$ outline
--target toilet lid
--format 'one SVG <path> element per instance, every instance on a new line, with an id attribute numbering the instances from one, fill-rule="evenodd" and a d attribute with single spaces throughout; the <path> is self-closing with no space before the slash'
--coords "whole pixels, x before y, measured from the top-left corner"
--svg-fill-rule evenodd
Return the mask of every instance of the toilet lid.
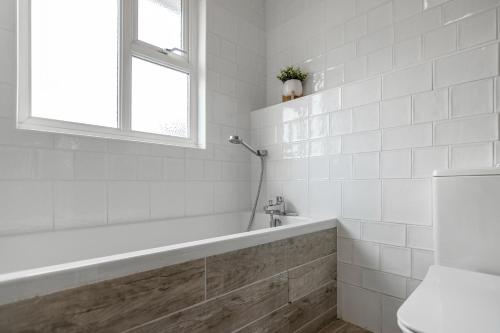
<path id="1" fill-rule="evenodd" d="M 486 274 L 439 266 L 431 266 L 424 280 L 398 310 L 398 323 L 408 331 L 422 333 L 465 333 L 478 332 L 487 333 L 500 332 L 500 276 Z"/>

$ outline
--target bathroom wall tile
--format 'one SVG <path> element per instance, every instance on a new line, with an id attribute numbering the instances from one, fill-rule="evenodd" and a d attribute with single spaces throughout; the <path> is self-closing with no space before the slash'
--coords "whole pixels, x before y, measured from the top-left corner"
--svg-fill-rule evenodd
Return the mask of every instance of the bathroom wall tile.
<path id="1" fill-rule="evenodd" d="M 410 17 L 421 12 L 423 8 L 422 7 L 422 3 L 421 1 L 409 0 L 400 0 L 394 3 L 394 20 L 397 21 Z"/>
<path id="2" fill-rule="evenodd" d="M 140 157 L 138 160 L 138 179 L 143 180 L 161 180 L 163 176 L 163 162 L 162 158 L 158 157 Z"/>
<path id="3" fill-rule="evenodd" d="M 379 103 L 374 103 L 376 104 L 371 104 L 353 109 L 352 114 L 352 131 L 355 132 L 374 130 L 379 128 Z"/>
<path id="4" fill-rule="evenodd" d="M 341 216 L 341 182 L 331 182 L 327 180 L 318 180 L 316 181 L 310 181 L 308 190 L 309 194 L 309 216 L 324 217 Z"/>
<path id="5" fill-rule="evenodd" d="M 179 217 L 185 215 L 185 204 L 186 200 L 185 195 L 185 187 L 183 182 L 155 182 L 150 184 L 150 201 L 151 219 L 162 219 L 166 218 Z"/>
<path id="6" fill-rule="evenodd" d="M 357 287 L 346 284 L 341 284 L 342 294 L 341 300 L 342 314 L 342 319 L 368 329 L 373 332 L 380 332 L 382 318 L 381 297 L 378 293 Z"/>
<path id="7" fill-rule="evenodd" d="M 498 138 L 499 123 L 498 114 L 492 115 L 480 116 L 472 118 L 466 118 L 440 122 L 434 125 L 434 141 L 436 145 L 450 144 L 469 143 L 493 140 L 499 139 Z"/>
<path id="8" fill-rule="evenodd" d="M 378 6 L 385 2 L 384 0 L 355 0 L 356 6 L 356 13 L 359 14 L 364 13 L 368 11 L 373 8 Z"/>
<path id="9" fill-rule="evenodd" d="M 398 43 L 394 45 L 394 62 L 396 67 L 406 67 L 417 63 L 420 59 L 422 55 L 422 42 L 421 37 L 416 37 Z"/>
<path id="10" fill-rule="evenodd" d="M 492 167 L 493 163 L 494 156 L 493 145 L 492 143 L 475 143 L 477 144 L 472 144 L 453 146 L 450 148 L 451 156 L 451 168 L 466 168 L 470 169 L 479 168 L 485 168 Z"/>
<path id="11" fill-rule="evenodd" d="M 355 1 L 346 2 L 342 0 L 331 0 L 326 3 L 326 11 L 331 15 L 330 18 L 331 25 L 337 25 L 342 24 L 350 18 L 355 16 Z"/>
<path id="12" fill-rule="evenodd" d="M 433 232 L 432 228 L 428 227 L 407 225 L 407 245 L 412 248 L 415 248 L 429 250 L 434 250 Z"/>
<path id="13" fill-rule="evenodd" d="M 0 179 L 21 179 L 32 178 L 34 173 L 34 167 L 35 161 L 33 152 L 29 149 L 10 147 L 0 147 L 0 153 L 2 157 L 0 160 Z"/>
<path id="14" fill-rule="evenodd" d="M 379 153 L 375 152 L 376 153 L 367 153 L 357 154 L 353 155 L 353 179 L 366 179 L 379 178 L 380 171 L 379 173 L 380 160 Z"/>
<path id="15" fill-rule="evenodd" d="M 220 297 L 184 310 L 156 321 L 152 322 L 147 325 L 138 327 L 130 332 L 136 333 L 163 330 L 169 331 L 173 330 L 177 330 L 181 327 L 188 331 L 202 331 L 211 329 L 215 331 L 233 331 L 265 315 L 282 306 L 287 304 L 288 298 L 288 283 L 287 274 L 284 273 L 259 282 Z M 234 299 L 242 300 L 235 305 Z"/>
<path id="16" fill-rule="evenodd" d="M 498 0 L 486 0 L 482 1 L 466 0 L 459 0 L 457 1 L 453 1 L 444 5 L 443 10 L 444 23 L 446 23 L 464 18 L 473 14 L 481 11 L 484 9 L 490 8 L 498 5 Z"/>
<path id="17" fill-rule="evenodd" d="M 393 51 L 392 47 L 387 47 L 375 52 L 368 55 L 367 62 L 367 75 L 374 75 L 379 73 L 383 73 L 392 69 L 393 61 Z"/>
<path id="18" fill-rule="evenodd" d="M 381 270 L 386 272 L 409 277 L 411 274 L 411 249 L 406 248 L 402 247 L 386 246 L 382 246 L 380 251 L 381 257 Z"/>
<path id="19" fill-rule="evenodd" d="M 381 178 L 411 178 L 411 162 L 412 164 L 411 150 L 406 149 L 404 150 L 397 150 L 385 151 L 381 152 L 380 156 L 381 160 Z"/>
<path id="20" fill-rule="evenodd" d="M 496 76 L 499 74 L 499 64 L 494 60 L 498 58 L 498 45 L 496 44 L 467 51 L 436 60 L 435 65 L 435 71 L 434 78 L 436 87 L 441 87 L 477 80 L 484 78 Z M 464 69 L 460 71 L 455 70 L 458 68 Z"/>
<path id="21" fill-rule="evenodd" d="M 493 80 L 483 80 L 450 87 L 451 117 L 457 117 L 485 113 L 489 113 L 493 112 L 493 101 L 494 97 Z"/>
<path id="22" fill-rule="evenodd" d="M 395 24 L 395 41 L 401 41 L 413 37 L 432 30 L 439 27 L 441 24 L 441 8 L 438 7 L 425 11 L 410 18 L 399 22 Z"/>
<path id="23" fill-rule="evenodd" d="M 390 2 L 380 6 L 369 11 L 367 15 L 367 30 L 371 32 L 371 31 L 375 31 L 380 29 L 391 24 L 393 19 L 393 4 Z"/>
<path id="24" fill-rule="evenodd" d="M 432 251 L 418 250 L 412 250 L 412 277 L 418 279 L 424 279 L 428 269 L 434 262 L 434 256 Z"/>
<path id="25" fill-rule="evenodd" d="M 394 297 L 382 296 L 382 332 L 398 332 L 400 329 L 397 322 L 397 312 L 400 307 L 403 303 L 403 300 Z"/>
<path id="26" fill-rule="evenodd" d="M 184 180 L 185 178 L 185 161 L 181 159 L 177 159 L 165 158 L 164 161 L 164 179 L 167 180 L 177 181 Z"/>
<path id="27" fill-rule="evenodd" d="M 394 127 L 406 125 L 410 125 L 412 120 L 412 106 L 411 97 L 405 97 L 397 99 L 383 101 L 381 104 L 381 109 L 380 120 L 382 128 L 390 127 Z"/>
<path id="28" fill-rule="evenodd" d="M 0 223 L 0 234 L 31 232 L 34 231 L 47 231 L 53 228 L 53 211 L 52 213 L 53 198 L 51 184 L 47 182 L 21 181 L 2 181 L 0 184 L 2 191 L 0 191 L 0 211 L 2 211 L 2 219 Z M 25 209 L 28 202 L 29 204 L 29 209 Z"/>
<path id="29" fill-rule="evenodd" d="M 382 216 L 384 221 L 398 222 L 411 224 L 428 225 L 432 225 L 431 204 L 431 182 L 428 180 L 384 180 L 382 188 Z M 406 193 L 406 196 L 401 196 L 401 193 Z"/>
<path id="30" fill-rule="evenodd" d="M 307 181 L 291 181 L 283 184 L 283 194 L 289 202 L 288 206 L 290 210 L 297 213 L 301 215 L 306 215 L 308 212 L 308 194 Z"/>
<path id="31" fill-rule="evenodd" d="M 317 116 L 310 118 L 309 123 L 309 138 L 321 138 L 329 135 L 329 117 L 328 113 L 323 115 Z"/>
<path id="32" fill-rule="evenodd" d="M 451 52 L 456 50 L 457 40 L 457 28 L 455 24 L 451 24 L 427 33 L 423 36 L 423 48 L 424 58 L 432 58 L 447 54 Z"/>
<path id="33" fill-rule="evenodd" d="M 331 28 L 327 31 L 326 38 L 326 49 L 329 50 L 334 48 L 339 47 L 344 44 L 344 27 L 343 25 L 339 25 Z"/>
<path id="34" fill-rule="evenodd" d="M 108 215 L 109 223 L 115 223 L 134 222 L 147 220 L 149 217 L 149 191 L 147 183 L 139 182 L 113 182 L 108 184 Z"/>
<path id="35" fill-rule="evenodd" d="M 330 129 L 330 133 L 335 136 L 350 133 L 352 132 L 352 110 L 344 110 L 342 111 L 332 112 L 330 115 L 331 122 Z"/>
<path id="36" fill-rule="evenodd" d="M 319 286 L 325 285 L 326 283 L 334 281 L 336 279 L 337 265 L 336 255 L 333 254 L 292 269 L 288 271 L 289 279 L 289 301 L 293 302 L 304 296 L 314 291 Z"/>
<path id="37" fill-rule="evenodd" d="M 380 131 L 373 131 L 367 132 L 347 135 L 343 136 L 342 141 L 342 152 L 347 154 L 354 153 L 368 152 L 379 151 L 381 148 L 381 135 Z"/>
<path id="38" fill-rule="evenodd" d="M 123 155 L 116 155 L 108 155 L 108 178 L 112 180 L 135 180 L 137 177 L 137 159 L 135 156 Z"/>
<path id="39" fill-rule="evenodd" d="M 430 92 L 425 93 L 416 95 L 413 98 L 413 119 L 414 123 L 426 122 L 438 120 L 447 119 L 448 117 L 448 89 L 442 89 L 440 90 L 434 90 Z"/>
<path id="40" fill-rule="evenodd" d="M 357 286 L 361 286 L 362 284 L 362 274 L 363 268 L 354 265 L 342 263 L 338 263 L 338 281 L 349 283 L 349 284 Z"/>
<path id="41" fill-rule="evenodd" d="M 360 80 L 366 77 L 367 73 L 367 56 L 363 56 L 347 61 L 344 65 L 344 82 L 350 82 Z"/>
<path id="42" fill-rule="evenodd" d="M 344 108 L 349 108 L 363 105 L 372 103 L 380 100 L 381 96 L 381 84 L 380 79 L 373 79 L 345 86 L 342 91 L 342 104 Z"/>
<path id="43" fill-rule="evenodd" d="M 347 219 L 341 218 L 343 219 L 339 219 L 338 232 L 340 237 L 355 239 L 360 239 L 361 235 L 361 222 L 357 220 L 353 220 Z"/>
<path id="44" fill-rule="evenodd" d="M 357 39 L 366 34 L 367 28 L 367 19 L 366 15 L 362 15 L 364 16 L 359 16 L 350 20 L 350 21 L 346 22 L 344 26 L 344 38 L 345 42 L 349 42 Z"/>
<path id="45" fill-rule="evenodd" d="M 335 180 L 348 179 L 352 179 L 352 155 L 341 155 L 332 157 L 331 162 L 330 172 L 331 172 L 330 178 Z"/>
<path id="46" fill-rule="evenodd" d="M 413 152 L 413 178 L 424 178 L 431 177 L 434 170 L 448 169 L 448 147 L 434 147 L 430 148 L 415 149 Z"/>
<path id="47" fill-rule="evenodd" d="M 107 175 L 107 158 L 106 154 L 102 153 L 88 152 L 75 152 L 74 168 L 75 178 L 82 180 L 102 180 L 106 179 Z"/>
<path id="48" fill-rule="evenodd" d="M 36 301 L 30 299 L 9 305 L 5 305 L 0 313 L 0 327 L 1 331 L 10 330 L 24 331 L 36 328 L 43 331 L 55 331 L 58 327 L 65 326 L 65 332 L 79 332 L 83 331 L 106 332 L 111 330 L 122 331 L 161 317 L 202 301 L 204 297 L 204 260 L 201 259 L 128 276 L 55 293 L 50 295 L 37 298 Z M 68 315 L 68 308 L 76 310 Z"/>
<path id="49" fill-rule="evenodd" d="M 383 149 L 385 150 L 405 148 L 416 147 L 423 147 L 432 145 L 432 124 L 423 124 L 421 125 L 416 125 L 403 127 L 391 128 L 384 129 L 383 134 Z"/>
<path id="50" fill-rule="evenodd" d="M 393 43 L 394 39 L 394 32 L 392 27 L 388 27 L 383 29 L 376 32 L 370 34 L 358 40 L 357 51 L 357 55 L 366 55 L 375 51 L 389 46 Z"/>
<path id="51" fill-rule="evenodd" d="M 430 90 L 432 89 L 432 68 L 431 64 L 422 64 L 385 75 L 383 81 L 383 99 L 389 99 L 407 95 Z"/>
<path id="52" fill-rule="evenodd" d="M 349 263 L 353 263 L 353 240 L 345 238 L 339 238 L 338 241 L 338 248 L 337 257 L 340 262 Z"/>
<path id="53" fill-rule="evenodd" d="M 16 4 L 15 1 L 11 0 L 6 0 L 5 2 L 4 0 L 0 6 L 1 17 L 0 15 L 0 27 L 4 29 L 13 31 L 15 27 Z"/>
<path id="54" fill-rule="evenodd" d="M 380 181 L 372 180 L 364 180 L 362 181 L 353 181 L 345 182 L 342 188 L 343 206 L 343 216 L 347 218 L 357 219 L 380 220 L 381 215 L 380 206 L 381 199 L 380 194 Z"/>
<path id="55" fill-rule="evenodd" d="M 286 260 L 287 246 L 287 242 L 283 240 L 247 248 L 218 255 L 207 257 L 206 268 L 207 298 L 212 298 L 249 284 L 272 276 L 286 270 L 287 266 Z M 325 265 L 320 266 L 325 268 Z"/>
<path id="56" fill-rule="evenodd" d="M 362 239 L 368 241 L 386 244 L 396 245 L 403 246 L 405 245 L 406 235 L 405 236 L 406 231 L 405 226 L 401 224 L 382 223 L 362 223 Z"/>
<path id="57" fill-rule="evenodd" d="M 352 243 L 353 253 L 352 258 L 353 256 L 352 262 L 353 264 L 364 267 L 374 269 L 379 269 L 380 263 L 380 245 L 373 243 L 362 241 L 353 241 Z"/>
<path id="58" fill-rule="evenodd" d="M 497 15 L 496 10 L 490 10 L 490 11 L 461 20 L 458 24 L 459 44 L 459 48 L 466 48 L 496 39 L 497 33 Z"/>
<path id="59" fill-rule="evenodd" d="M 72 152 L 53 150 L 38 150 L 36 154 L 37 158 L 37 168 L 36 172 L 37 178 L 44 179 L 72 179 L 74 175 L 74 157 Z M 22 166 L 21 170 L 30 165 L 28 161 L 18 165 Z"/>
<path id="60" fill-rule="evenodd" d="M 55 229 L 103 225 L 107 224 L 106 190 L 106 186 L 104 182 L 57 182 L 55 185 L 54 204 L 55 202 Z"/>
<path id="61" fill-rule="evenodd" d="M 326 56 L 326 67 L 330 69 L 336 66 L 343 64 L 347 61 L 355 56 L 355 43 L 349 43 L 329 51 Z"/>
<path id="62" fill-rule="evenodd" d="M 383 272 L 376 271 L 370 270 L 363 270 L 363 286 L 364 288 L 372 290 L 388 295 L 401 298 L 404 298 L 406 294 L 406 279 L 403 277 Z"/>

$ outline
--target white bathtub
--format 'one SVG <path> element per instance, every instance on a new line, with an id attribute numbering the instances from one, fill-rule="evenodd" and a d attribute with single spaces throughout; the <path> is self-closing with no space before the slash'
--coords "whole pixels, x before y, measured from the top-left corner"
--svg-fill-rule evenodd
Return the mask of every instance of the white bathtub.
<path id="1" fill-rule="evenodd" d="M 282 227 L 268 228 L 268 215 L 256 214 L 255 231 L 245 232 L 249 216 L 248 212 L 194 217 L 152 222 L 60 231 L 27 235 L 0 237 L 0 305 L 19 300 L 79 286 L 204 257 L 335 227 L 337 219 L 331 218 L 316 219 L 301 217 L 284 217 Z"/>

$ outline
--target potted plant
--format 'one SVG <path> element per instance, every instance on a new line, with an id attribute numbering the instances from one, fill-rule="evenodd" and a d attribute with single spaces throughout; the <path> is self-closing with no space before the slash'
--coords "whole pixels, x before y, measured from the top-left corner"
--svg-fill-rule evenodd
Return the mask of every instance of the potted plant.
<path id="1" fill-rule="evenodd" d="M 308 73 L 303 72 L 299 67 L 289 66 L 280 71 L 279 75 L 276 77 L 283 82 L 282 97 L 283 102 L 295 99 L 295 98 L 303 96 L 303 91 L 302 82 L 307 79 Z"/>

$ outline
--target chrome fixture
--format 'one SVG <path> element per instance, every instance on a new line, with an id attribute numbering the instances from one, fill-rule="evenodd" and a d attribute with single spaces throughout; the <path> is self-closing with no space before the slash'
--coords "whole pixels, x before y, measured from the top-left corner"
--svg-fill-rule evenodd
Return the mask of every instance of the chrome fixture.
<path id="1" fill-rule="evenodd" d="M 264 170 L 264 157 L 268 154 L 267 150 L 257 150 L 246 143 L 237 135 L 231 135 L 229 138 L 229 142 L 233 144 L 241 144 L 247 149 L 255 155 L 260 158 L 261 169 L 260 174 L 260 178 L 257 192 L 254 204 L 252 210 L 249 222 L 247 227 L 247 231 L 250 231 L 254 221 L 258 200 L 260 195 L 263 178 Z"/>
<path id="2" fill-rule="evenodd" d="M 286 211 L 286 206 L 284 198 L 281 196 L 277 196 L 274 203 L 273 200 L 269 200 L 268 204 L 264 206 L 264 210 L 266 214 L 270 215 L 270 224 L 269 222 L 270 227 L 276 227 L 282 225 L 282 222 L 279 217 L 274 216 L 297 216 L 298 214 Z"/>

